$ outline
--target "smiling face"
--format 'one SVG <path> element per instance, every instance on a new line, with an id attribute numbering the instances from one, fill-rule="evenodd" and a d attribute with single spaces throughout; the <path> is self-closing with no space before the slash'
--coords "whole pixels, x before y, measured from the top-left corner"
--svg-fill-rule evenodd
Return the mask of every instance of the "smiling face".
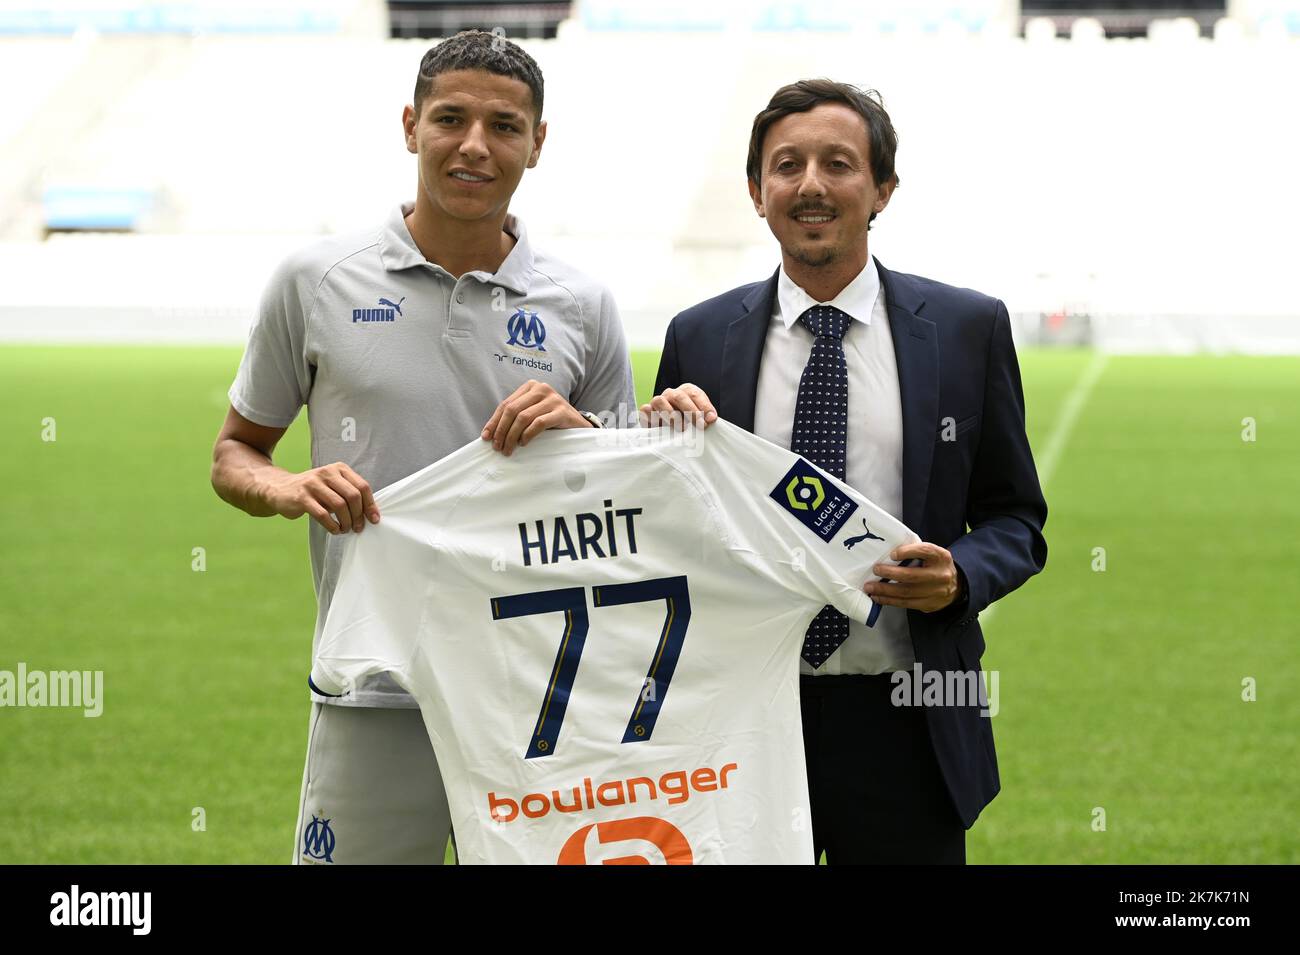
<path id="1" fill-rule="evenodd" d="M 537 121 L 531 91 L 522 81 L 480 69 L 453 70 L 435 76 L 431 90 L 422 102 L 419 117 L 409 104 L 404 110 L 403 121 L 408 151 L 418 155 L 420 197 L 437 221 L 456 220 L 467 223 L 488 219 L 503 220 L 511 198 L 526 168 L 536 166 L 545 136 L 546 123 Z"/>
<path id="2" fill-rule="evenodd" d="M 766 219 L 787 261 L 812 268 L 835 265 L 858 271 L 867 263 L 867 227 L 872 214 L 884 211 L 897 180 L 878 185 L 873 178 L 868 131 L 863 117 L 844 103 L 827 102 L 804 112 L 791 113 L 771 124 L 762 142 L 760 185 L 749 180 L 749 190 L 757 213 Z"/>

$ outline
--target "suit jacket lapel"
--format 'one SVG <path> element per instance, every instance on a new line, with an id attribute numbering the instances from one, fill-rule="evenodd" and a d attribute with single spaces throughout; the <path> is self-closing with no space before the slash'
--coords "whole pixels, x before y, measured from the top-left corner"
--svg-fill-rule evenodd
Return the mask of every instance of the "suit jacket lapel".
<path id="1" fill-rule="evenodd" d="M 776 293 L 779 268 L 769 279 L 752 290 L 742 301 L 742 314 L 728 325 L 724 342 L 721 368 L 722 374 L 717 402 L 719 416 L 749 431 L 753 432 L 757 382 L 762 354 Z"/>
<path id="2" fill-rule="evenodd" d="M 906 277 L 889 272 L 875 259 L 885 295 L 899 378 L 903 431 L 903 522 L 923 537 L 921 526 L 929 484 L 938 424 L 939 376 L 938 335 L 934 323 L 917 315 L 926 300 Z"/>

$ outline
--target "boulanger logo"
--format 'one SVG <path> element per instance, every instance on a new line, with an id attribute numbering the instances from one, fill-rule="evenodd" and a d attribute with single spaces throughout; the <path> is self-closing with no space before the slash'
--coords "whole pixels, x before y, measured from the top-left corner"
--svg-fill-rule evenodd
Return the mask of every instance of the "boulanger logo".
<path id="1" fill-rule="evenodd" d="M 857 504 L 803 458 L 799 458 L 771 492 L 769 496 L 825 542 L 830 542 L 840 527 L 851 518 L 858 508 Z"/>
<path id="2" fill-rule="evenodd" d="M 584 812 L 604 806 L 627 806 L 641 799 L 643 803 L 663 797 L 671 807 L 688 801 L 691 793 L 715 793 L 729 786 L 728 776 L 741 768 L 737 763 L 727 763 L 721 770 L 704 767 L 687 772 L 684 768 L 661 774 L 657 780 L 648 776 L 633 776 L 627 780 L 593 781 L 589 775 L 579 786 L 563 786 L 540 793 L 527 793 L 516 798 L 491 791 L 487 795 L 487 817 L 498 824 L 519 819 L 539 819 L 551 812 Z"/>
<path id="3" fill-rule="evenodd" d="M 669 805 L 679 805 L 689 801 L 692 793 L 710 793 L 728 789 L 730 783 L 729 776 L 738 771 L 738 763 L 726 763 L 718 770 L 708 767 L 701 767 L 689 772 L 680 770 L 662 773 L 658 778 L 642 776 L 600 782 L 586 776 L 579 785 L 563 786 L 514 797 L 492 791 L 487 792 L 488 818 L 499 826 L 518 820 L 537 820 L 551 813 L 576 813 L 609 807 L 656 801 L 663 797 Z"/>
<path id="4" fill-rule="evenodd" d="M 634 817 L 584 825 L 574 832 L 564 843 L 557 860 L 559 865 L 580 865 L 595 864 L 595 859 L 589 860 L 588 850 L 593 832 L 597 843 L 591 848 L 606 847 L 625 853 L 611 856 L 601 852 L 599 862 L 604 865 L 645 865 L 661 862 L 670 865 L 693 865 L 693 856 L 690 844 L 681 830 L 666 820 L 655 817 Z"/>
<path id="5" fill-rule="evenodd" d="M 332 863 L 332 853 L 335 847 L 335 836 L 330 826 L 330 819 L 320 818 L 325 815 L 322 809 L 319 816 L 313 814 L 312 820 L 304 831 L 304 855 L 309 858 L 328 863 Z"/>
<path id="6" fill-rule="evenodd" d="M 525 348 L 545 352 L 544 342 L 546 337 L 545 327 L 536 311 L 528 311 L 526 307 L 520 305 L 507 321 L 508 340 L 505 345 Z"/>

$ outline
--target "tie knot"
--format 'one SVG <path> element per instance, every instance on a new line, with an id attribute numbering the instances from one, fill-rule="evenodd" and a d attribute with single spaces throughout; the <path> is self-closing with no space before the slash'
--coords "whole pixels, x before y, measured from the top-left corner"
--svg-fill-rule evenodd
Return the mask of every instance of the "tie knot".
<path id="1" fill-rule="evenodd" d="M 846 313 L 832 306 L 818 305 L 808 309 L 800 315 L 798 321 L 812 332 L 816 337 L 842 340 L 851 322 L 851 317 Z"/>

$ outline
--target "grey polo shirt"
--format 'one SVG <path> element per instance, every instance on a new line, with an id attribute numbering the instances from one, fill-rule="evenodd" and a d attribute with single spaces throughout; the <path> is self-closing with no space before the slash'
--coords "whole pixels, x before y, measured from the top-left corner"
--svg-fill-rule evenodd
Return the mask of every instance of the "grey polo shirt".
<path id="1" fill-rule="evenodd" d="M 289 427 L 305 403 L 309 413 L 312 467 L 344 461 L 377 491 L 475 440 L 501 400 L 530 378 L 547 383 L 581 410 L 623 423 L 636 420 L 633 380 L 622 326 L 611 293 L 602 285 L 532 247 L 522 221 L 509 214 L 504 228 L 518 240 L 495 274 L 475 270 L 456 278 L 421 254 L 404 222 L 414 203 L 404 203 L 378 230 L 322 239 L 289 256 L 274 273 L 263 296 L 229 398 L 234 409 L 250 421 L 270 427 Z M 337 579 L 345 535 L 331 535 L 309 518 L 309 547 L 318 608 L 313 652 L 318 641 Z M 414 700 L 384 675 L 356 687 L 354 705 L 416 707 Z"/>

